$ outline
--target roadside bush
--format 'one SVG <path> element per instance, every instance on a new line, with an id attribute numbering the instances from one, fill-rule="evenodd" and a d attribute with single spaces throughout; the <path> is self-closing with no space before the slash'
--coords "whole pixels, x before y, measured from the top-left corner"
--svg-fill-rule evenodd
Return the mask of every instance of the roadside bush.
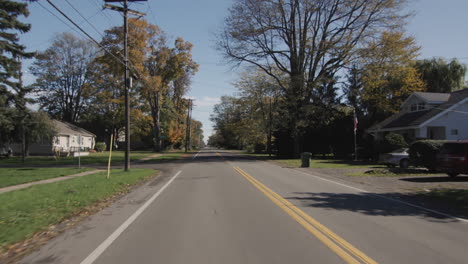
<path id="1" fill-rule="evenodd" d="M 95 146 L 95 148 L 97 152 L 101 152 L 105 151 L 107 147 L 105 142 L 97 142 Z"/>
<path id="2" fill-rule="evenodd" d="M 421 140 L 415 142 L 410 146 L 409 151 L 409 155 L 411 163 L 417 166 L 422 166 L 427 168 L 431 170 L 434 170 L 436 166 L 436 158 L 437 154 L 445 141 L 435 140 Z"/>

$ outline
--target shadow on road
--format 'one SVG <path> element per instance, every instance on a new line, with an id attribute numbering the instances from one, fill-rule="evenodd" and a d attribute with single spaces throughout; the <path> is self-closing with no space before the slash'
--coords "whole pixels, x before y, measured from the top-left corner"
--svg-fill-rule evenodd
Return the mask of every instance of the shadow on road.
<path id="1" fill-rule="evenodd" d="M 446 176 L 441 176 L 443 177 L 436 176 L 438 177 L 422 177 L 406 178 L 398 179 L 402 181 L 415 182 L 423 183 L 440 182 L 468 182 L 468 177 L 464 176 L 460 176 L 453 178 Z"/>
<path id="2" fill-rule="evenodd" d="M 468 212 L 459 208 L 450 208 L 442 207 L 444 204 L 425 198 L 418 194 L 386 193 L 361 193 L 357 194 L 341 193 L 323 193 L 301 192 L 296 192 L 297 196 L 291 197 L 284 197 L 287 199 L 300 201 L 302 206 L 318 208 L 324 208 L 332 210 L 339 210 L 348 211 L 377 216 L 416 216 L 424 218 L 430 221 L 441 222 L 457 222 L 458 220 L 449 216 L 440 214 L 387 199 L 385 197 L 421 206 L 461 218 L 468 218 Z"/>
<path id="3" fill-rule="evenodd" d="M 233 161 L 241 161 L 254 162 L 259 160 L 259 157 L 248 156 L 237 153 L 232 153 L 227 151 L 219 150 L 209 150 L 207 151 L 205 150 L 199 154 L 195 159 L 194 156 L 185 157 L 181 158 L 155 159 L 149 160 L 142 162 L 138 163 L 142 165 L 151 164 L 165 164 L 169 163 L 180 164 L 189 162 L 206 163 L 212 162 Z"/>

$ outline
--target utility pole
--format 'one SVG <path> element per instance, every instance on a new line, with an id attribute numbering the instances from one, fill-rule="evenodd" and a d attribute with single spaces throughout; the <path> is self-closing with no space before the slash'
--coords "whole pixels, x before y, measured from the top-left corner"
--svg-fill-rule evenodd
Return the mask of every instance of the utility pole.
<path id="1" fill-rule="evenodd" d="M 357 131 L 358 121 L 356 113 L 356 109 L 354 107 L 353 111 L 353 115 L 354 133 L 354 161 L 357 161 L 358 157 L 357 142 Z"/>
<path id="2" fill-rule="evenodd" d="M 191 150 L 191 128 L 192 114 L 193 102 L 191 99 L 190 108 L 190 112 L 189 127 L 189 131 L 188 135 L 189 137 L 188 142 L 189 150 Z"/>
<path id="3" fill-rule="evenodd" d="M 106 8 L 123 13 L 124 21 L 124 58 L 125 68 L 124 73 L 125 95 L 125 163 L 124 168 L 127 172 L 130 168 L 130 103 L 129 92 L 131 88 L 131 78 L 129 77 L 128 56 L 128 13 L 142 17 L 146 14 L 137 11 L 128 9 L 128 2 L 147 1 L 145 0 L 104 0 L 104 2 L 123 2 L 123 7 L 106 4 L 103 6 Z"/>
<path id="4" fill-rule="evenodd" d="M 188 101 L 187 115 L 186 126 L 186 136 L 185 153 L 186 151 L 187 153 L 190 148 L 190 144 L 191 138 L 190 139 L 191 129 L 191 119 L 192 105 L 192 101 L 190 98 Z"/>
<path id="5" fill-rule="evenodd" d="M 269 157 L 271 157 L 272 153 L 271 147 L 272 143 L 272 99 L 270 96 L 269 101 L 269 130 L 268 134 L 267 145 Z"/>

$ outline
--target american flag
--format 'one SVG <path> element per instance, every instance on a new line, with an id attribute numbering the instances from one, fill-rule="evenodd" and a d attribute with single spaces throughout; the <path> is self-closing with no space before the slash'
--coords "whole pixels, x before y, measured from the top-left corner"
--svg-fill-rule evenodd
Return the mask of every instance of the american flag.
<path id="1" fill-rule="evenodd" d="M 355 113 L 354 114 L 354 132 L 356 132 L 358 127 L 358 119 Z"/>

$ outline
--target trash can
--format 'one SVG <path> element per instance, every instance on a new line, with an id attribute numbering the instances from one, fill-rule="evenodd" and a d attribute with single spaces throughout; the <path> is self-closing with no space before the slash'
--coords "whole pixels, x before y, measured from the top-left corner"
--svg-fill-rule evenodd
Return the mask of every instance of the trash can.
<path id="1" fill-rule="evenodd" d="M 310 167 L 310 163 L 311 153 L 307 152 L 303 152 L 302 154 L 301 152 L 301 167 Z"/>

